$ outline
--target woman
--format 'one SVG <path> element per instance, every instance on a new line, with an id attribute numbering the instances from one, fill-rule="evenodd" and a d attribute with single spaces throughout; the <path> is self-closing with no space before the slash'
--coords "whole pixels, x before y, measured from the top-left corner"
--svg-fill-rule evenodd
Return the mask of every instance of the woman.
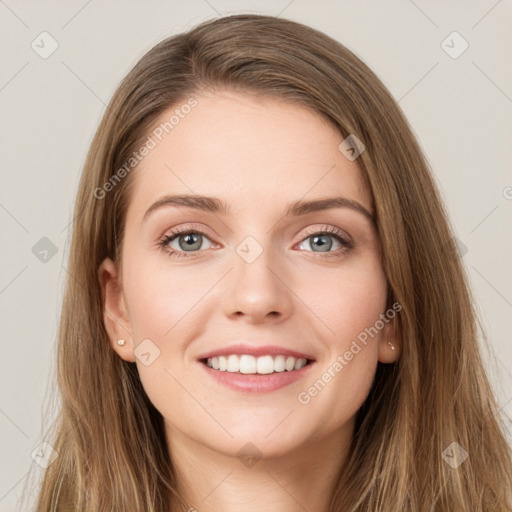
<path id="1" fill-rule="evenodd" d="M 57 455 L 46 471 L 36 510 L 125 511 L 231 510 L 400 511 L 511 511 L 512 463 L 501 420 L 479 353 L 475 313 L 448 221 L 426 162 L 399 107 L 374 73 L 345 47 L 320 32 L 288 20 L 258 15 L 237 15 L 211 21 L 159 43 L 141 59 L 120 85 L 106 111 L 88 154 L 77 196 L 67 284 L 59 333 L 58 374 L 63 407 L 49 442 Z"/>

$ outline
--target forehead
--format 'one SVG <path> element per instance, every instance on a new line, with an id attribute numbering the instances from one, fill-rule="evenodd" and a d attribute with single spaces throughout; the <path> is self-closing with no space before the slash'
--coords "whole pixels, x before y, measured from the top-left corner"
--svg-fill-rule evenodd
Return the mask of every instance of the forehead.
<path id="1" fill-rule="evenodd" d="M 358 201 L 371 210 L 371 196 L 364 183 L 357 163 L 346 158 L 338 148 L 343 139 L 340 133 L 326 120 L 312 110 L 299 104 L 229 92 L 217 92 L 209 94 L 193 96 L 194 102 L 185 100 L 180 104 L 172 106 L 157 119 L 148 133 L 151 149 L 141 160 L 133 172 L 134 186 L 127 220 L 135 216 L 142 217 L 149 205 L 164 194 L 179 193 L 206 195 L 223 198 L 231 204 L 234 210 L 252 208 L 260 213 L 272 209 L 279 213 L 283 205 L 302 198 L 308 199 L 338 194 Z M 195 106 L 183 109 L 186 104 Z"/>

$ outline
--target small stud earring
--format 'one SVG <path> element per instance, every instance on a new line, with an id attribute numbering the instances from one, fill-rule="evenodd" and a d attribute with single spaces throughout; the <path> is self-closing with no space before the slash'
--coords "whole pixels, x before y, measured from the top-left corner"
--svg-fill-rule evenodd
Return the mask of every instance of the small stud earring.
<path id="1" fill-rule="evenodd" d="M 391 341 L 388 341 L 388 343 L 390 346 L 391 350 L 395 350 L 395 347 Z"/>
<path id="2" fill-rule="evenodd" d="M 125 339 L 119 339 L 117 342 L 117 344 L 121 346 L 125 345 L 126 341 Z"/>

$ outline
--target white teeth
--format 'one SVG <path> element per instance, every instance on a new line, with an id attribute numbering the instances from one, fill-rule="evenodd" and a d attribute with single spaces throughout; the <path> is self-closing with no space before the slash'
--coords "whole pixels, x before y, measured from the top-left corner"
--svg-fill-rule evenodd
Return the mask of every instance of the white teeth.
<path id="1" fill-rule="evenodd" d="M 294 370 L 296 359 L 293 357 L 289 357 L 291 356 L 287 357 L 285 364 L 285 369 L 288 371 Z"/>
<path id="2" fill-rule="evenodd" d="M 281 355 L 273 356 L 268 355 L 257 357 L 246 354 L 240 356 L 232 354 L 228 356 L 223 356 L 208 358 L 206 362 L 207 366 L 216 370 L 222 371 L 226 371 L 234 373 L 239 372 L 243 374 L 270 374 L 276 372 L 291 371 L 300 369 L 306 365 L 308 359 L 302 358 L 297 358 L 290 356 Z"/>
<path id="3" fill-rule="evenodd" d="M 274 372 L 274 361 L 271 355 L 267 356 L 258 357 L 257 362 L 257 373 L 262 374 L 269 374 Z"/>
<path id="4" fill-rule="evenodd" d="M 285 369 L 285 356 L 281 355 L 279 355 L 274 358 L 274 371 L 277 372 L 283 372 Z"/>
<path id="5" fill-rule="evenodd" d="M 257 368 L 256 359 L 253 355 L 242 355 L 239 359 L 239 369 L 240 373 L 247 374 L 252 374 L 256 373 Z"/>
<path id="6" fill-rule="evenodd" d="M 238 356 L 234 355 L 229 355 L 227 361 L 227 371 L 230 372 L 238 372 L 240 369 L 240 361 Z"/>

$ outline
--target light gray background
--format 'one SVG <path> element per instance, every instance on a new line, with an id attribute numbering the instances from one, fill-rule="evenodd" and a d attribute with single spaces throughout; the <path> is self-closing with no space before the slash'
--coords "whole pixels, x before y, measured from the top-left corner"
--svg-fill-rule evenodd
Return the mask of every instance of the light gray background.
<path id="1" fill-rule="evenodd" d="M 1 157 L 0 217 L 2 238 L 0 277 L 0 303 L 2 315 L 2 334 L 0 403 L 1 451 L 0 511 L 13 511 L 29 470 L 37 478 L 43 473 L 30 456 L 43 439 L 41 431 L 43 412 L 49 407 L 54 368 L 56 335 L 67 261 L 73 200 L 87 149 L 101 116 L 119 81 L 148 49 L 163 38 L 223 13 L 252 12 L 279 15 L 316 27 L 348 46 L 376 72 L 403 108 L 434 171 L 462 249 L 463 259 L 496 359 L 484 351 L 500 406 L 512 416 L 512 348 L 510 340 L 512 309 L 512 171 L 512 69 L 512 1 L 483 0 L 474 2 L 399 0 L 392 2 L 362 1 L 254 1 L 194 0 L 186 2 L 72 0 L 47 2 L 0 0 L 1 67 L 0 71 Z M 44 60 L 30 45 L 44 31 L 49 32 L 59 45 L 53 54 Z M 440 44 L 455 30 L 470 44 L 458 58 L 450 57 Z M 44 263 L 32 251 L 42 237 L 47 237 L 59 250 Z M 454 51 L 460 48 L 460 41 L 447 39 Z"/>

